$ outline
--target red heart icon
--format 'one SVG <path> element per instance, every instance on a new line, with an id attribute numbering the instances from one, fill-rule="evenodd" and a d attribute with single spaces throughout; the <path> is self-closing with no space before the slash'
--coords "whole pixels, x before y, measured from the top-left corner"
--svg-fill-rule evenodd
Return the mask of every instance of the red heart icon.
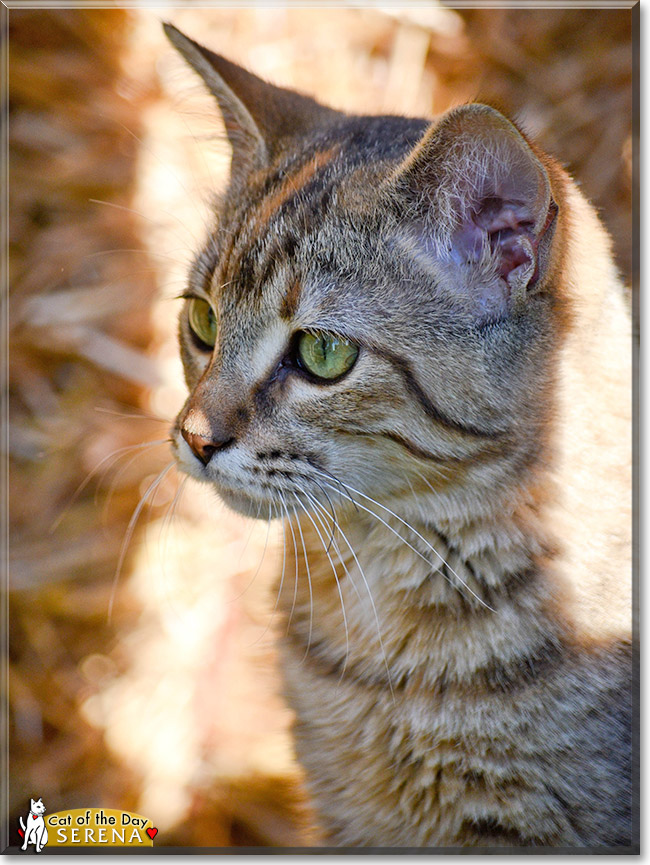
<path id="1" fill-rule="evenodd" d="M 146 829 L 146 831 L 149 837 L 153 840 L 157 833 L 158 833 L 158 829 L 154 827 L 151 827 Z"/>
<path id="2" fill-rule="evenodd" d="M 20 828 L 18 828 L 18 832 L 20 836 L 20 837 L 24 839 L 24 831 Z"/>

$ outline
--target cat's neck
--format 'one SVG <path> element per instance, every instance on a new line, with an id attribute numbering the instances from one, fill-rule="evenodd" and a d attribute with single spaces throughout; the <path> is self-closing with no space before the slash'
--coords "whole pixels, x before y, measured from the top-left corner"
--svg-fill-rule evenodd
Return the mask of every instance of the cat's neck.
<path id="1" fill-rule="evenodd" d="M 553 572 L 551 546 L 535 509 L 522 501 L 508 513 L 482 507 L 473 519 L 458 520 L 429 517 L 422 502 L 419 512 L 404 517 L 396 510 L 381 507 L 353 494 L 353 502 L 339 514 L 338 530 L 332 534 L 324 511 L 319 519 L 303 515 L 300 533 L 296 531 L 299 571 L 297 586 L 293 584 L 290 565 L 286 569 L 283 591 L 283 606 L 290 615 L 290 638 L 304 644 L 306 655 L 331 668 L 374 681 L 383 676 L 394 687 L 414 679 L 436 690 L 447 686 L 471 687 L 478 677 L 503 683 L 520 675 L 522 660 L 533 668 L 550 662 L 565 650 L 565 634 L 558 611 L 560 599 Z M 293 541 L 287 529 L 289 546 Z"/>
<path id="2" fill-rule="evenodd" d="M 522 500 L 517 503 L 496 501 L 493 505 L 479 504 L 472 510 L 467 503 L 461 503 L 455 510 L 441 505 L 435 496 L 419 496 L 416 502 L 391 501 L 391 507 L 375 502 L 359 494 L 353 494 L 354 506 L 348 506 L 340 524 L 358 553 L 355 561 L 346 543 L 338 545 L 342 554 L 369 572 L 375 586 L 383 581 L 387 572 L 394 572 L 390 585 L 396 591 L 420 591 L 418 601 L 440 609 L 477 606 L 485 608 L 498 604 L 500 595 L 508 592 L 510 582 L 531 570 L 540 556 L 551 554 L 551 543 L 532 503 Z"/>

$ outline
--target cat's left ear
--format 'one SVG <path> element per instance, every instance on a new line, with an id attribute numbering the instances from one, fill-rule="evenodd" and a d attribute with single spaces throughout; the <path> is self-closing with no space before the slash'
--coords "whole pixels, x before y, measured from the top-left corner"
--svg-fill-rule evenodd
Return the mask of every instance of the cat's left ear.
<path id="1" fill-rule="evenodd" d="M 458 289 L 487 312 L 502 313 L 519 297 L 540 284 L 546 272 L 557 211 L 546 170 L 519 131 L 499 112 L 485 105 L 471 104 L 454 110 L 432 125 L 390 179 L 389 185 L 399 201 L 425 257 L 432 257 L 458 274 Z"/>

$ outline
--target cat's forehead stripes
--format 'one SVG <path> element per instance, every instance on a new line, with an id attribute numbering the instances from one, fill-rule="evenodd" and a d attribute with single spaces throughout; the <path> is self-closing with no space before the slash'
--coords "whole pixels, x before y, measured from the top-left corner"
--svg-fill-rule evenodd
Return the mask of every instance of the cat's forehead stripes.
<path id="1" fill-rule="evenodd" d="M 275 187 L 251 212 L 248 221 L 248 247 L 239 263 L 244 265 L 243 274 L 253 275 L 249 269 L 253 261 L 256 268 L 254 283 L 250 288 L 263 289 L 272 279 L 278 267 L 292 261 L 299 245 L 299 238 L 305 234 L 309 227 L 314 228 L 318 213 L 322 219 L 324 197 L 328 184 L 327 177 L 331 176 L 330 168 L 340 149 L 338 145 L 315 153 L 300 167 L 285 174 L 279 186 Z M 289 291 L 288 304 L 296 305 L 300 286 L 292 281 Z"/>
<path id="2" fill-rule="evenodd" d="M 290 228 L 291 216 L 295 214 L 299 236 L 313 219 L 327 185 L 326 177 L 330 175 L 330 167 L 341 149 L 338 143 L 321 150 L 313 151 L 290 164 L 280 167 L 267 175 L 266 180 L 254 189 L 247 205 L 235 216 L 220 262 L 217 279 L 226 284 L 234 281 L 237 291 L 259 295 L 259 291 L 272 275 L 279 257 L 285 260 L 292 257 L 297 244 L 296 239 Z"/>
<path id="3" fill-rule="evenodd" d="M 377 170 L 377 147 L 381 146 L 381 165 L 385 159 L 390 164 L 420 136 L 422 121 L 407 121 L 404 127 L 398 119 L 386 117 L 391 133 L 387 143 L 372 123 L 362 122 L 357 118 L 348 118 L 316 139 L 303 141 L 301 151 L 284 152 L 266 169 L 253 171 L 248 177 L 248 187 L 244 196 L 239 188 L 222 208 L 222 227 L 224 241 L 213 281 L 214 294 L 219 294 L 219 286 L 224 285 L 241 301 L 258 306 L 264 287 L 272 282 L 280 268 L 299 259 L 301 247 L 315 237 L 333 212 L 340 217 L 343 212 L 335 191 L 343 179 L 349 180 L 357 169 L 367 172 L 369 151 L 374 155 Z M 287 285 L 288 297 L 284 312 L 295 306 L 297 285 Z M 369 179 L 363 174 L 362 188 Z"/>
<path id="4" fill-rule="evenodd" d="M 308 161 L 292 173 L 286 173 L 278 187 L 268 194 L 251 214 L 252 219 L 258 234 L 263 233 L 273 216 L 287 201 L 300 193 L 322 168 L 330 163 L 338 153 L 340 149 L 338 145 L 314 153 Z"/>

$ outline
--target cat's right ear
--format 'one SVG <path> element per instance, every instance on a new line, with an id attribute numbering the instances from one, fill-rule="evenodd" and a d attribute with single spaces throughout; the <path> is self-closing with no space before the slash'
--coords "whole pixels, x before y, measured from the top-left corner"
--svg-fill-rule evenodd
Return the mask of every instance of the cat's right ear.
<path id="1" fill-rule="evenodd" d="M 288 141 L 326 123 L 336 112 L 321 105 L 314 100 L 293 91 L 271 85 L 236 64 L 213 52 L 186 36 L 170 23 L 163 23 L 164 31 L 174 46 L 189 64 L 201 77 L 217 101 L 233 151 L 232 174 L 234 180 L 243 179 L 252 170 L 267 167 L 271 159 Z"/>

